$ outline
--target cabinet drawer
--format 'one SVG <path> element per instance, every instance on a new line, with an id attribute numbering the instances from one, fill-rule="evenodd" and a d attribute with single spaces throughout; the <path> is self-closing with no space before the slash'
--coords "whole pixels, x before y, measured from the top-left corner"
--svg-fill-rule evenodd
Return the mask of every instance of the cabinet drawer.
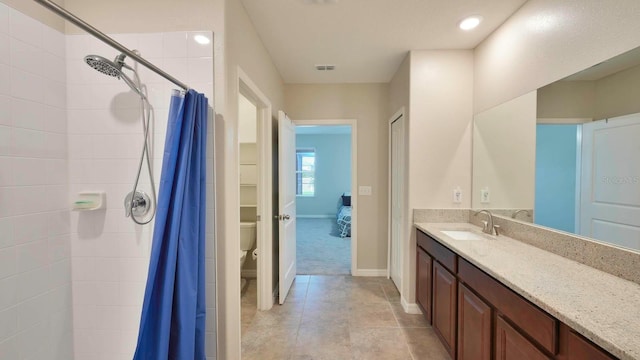
<path id="1" fill-rule="evenodd" d="M 460 279 L 496 308 L 497 311 L 505 315 L 508 319 L 542 347 L 553 354 L 557 354 L 558 348 L 558 321 L 497 281 L 465 260 L 461 258 L 459 260 L 459 270 L 458 274 Z"/>
<path id="2" fill-rule="evenodd" d="M 456 257 L 455 253 L 445 247 L 435 240 L 430 237 L 419 230 L 417 230 L 417 244 L 421 247 L 434 258 L 450 271 L 455 274 L 457 271 L 457 266 Z"/>

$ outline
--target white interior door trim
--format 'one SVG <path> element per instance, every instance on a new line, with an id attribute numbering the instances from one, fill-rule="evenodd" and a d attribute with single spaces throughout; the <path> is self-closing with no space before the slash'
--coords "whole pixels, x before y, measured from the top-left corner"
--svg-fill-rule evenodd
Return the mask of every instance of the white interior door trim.
<path id="1" fill-rule="evenodd" d="M 351 125 L 351 171 L 352 213 L 351 236 L 351 272 L 352 276 L 358 276 L 359 272 L 357 264 L 358 232 L 358 212 L 357 163 L 357 119 L 324 119 L 320 120 L 292 120 L 296 126 L 323 126 L 346 125 Z"/>
<path id="2" fill-rule="evenodd" d="M 392 235 L 392 192 L 392 174 L 389 170 L 388 177 L 388 247 L 387 270 L 387 278 L 391 278 Z M 405 108 L 401 107 L 398 111 L 391 116 L 388 122 L 388 160 L 389 168 L 391 171 L 392 161 L 392 126 L 395 121 L 402 118 L 404 122 L 405 112 Z M 402 212 L 402 220 L 404 221 L 406 217 L 406 200 L 403 195 L 402 203 L 403 201 Z M 400 239 L 399 247 L 401 255 L 399 259 L 403 259 L 404 252 L 403 245 L 403 239 Z M 401 279 L 403 276 L 402 265 L 401 264 L 399 275 Z M 402 225 L 402 229 L 404 229 L 404 222 Z"/>
<path id="3" fill-rule="evenodd" d="M 271 156 L 272 138 L 272 107 L 268 98 L 263 94 L 259 88 L 242 69 L 238 66 L 238 91 L 257 106 L 257 115 L 258 165 L 258 206 L 257 213 L 260 217 L 260 221 L 257 221 L 257 241 L 256 248 L 258 249 L 257 270 L 257 309 L 262 310 L 270 310 L 273 305 L 273 283 L 272 279 L 273 263 L 272 244 L 273 240 L 272 211 L 272 160 Z M 238 294 L 238 304 L 240 304 L 240 294 Z M 237 148 L 239 152 L 239 144 L 236 143 Z"/>

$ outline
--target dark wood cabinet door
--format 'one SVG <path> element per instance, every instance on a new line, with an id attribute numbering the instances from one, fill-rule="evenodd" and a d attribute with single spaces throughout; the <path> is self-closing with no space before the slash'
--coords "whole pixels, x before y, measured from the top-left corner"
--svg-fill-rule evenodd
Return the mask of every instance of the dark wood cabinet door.
<path id="1" fill-rule="evenodd" d="M 430 324 L 432 320 L 431 314 L 432 308 L 432 295 L 431 291 L 432 287 L 432 259 L 424 250 L 419 247 L 417 249 L 417 273 L 416 294 L 417 302 L 421 308 L 425 317 Z"/>
<path id="2" fill-rule="evenodd" d="M 457 281 L 455 277 L 438 262 L 434 262 L 433 271 L 433 327 L 436 333 L 443 342 L 452 359 L 456 359 L 456 319 L 457 301 L 456 297 L 457 291 Z"/>
<path id="3" fill-rule="evenodd" d="M 461 283 L 458 287 L 458 345 L 457 349 L 458 355 L 458 360 L 490 360 L 491 356 L 491 308 Z"/>
<path id="4" fill-rule="evenodd" d="M 555 358 L 558 360 L 613 360 L 615 358 L 602 349 L 592 343 L 581 335 L 577 333 L 566 325 L 562 324 L 560 328 L 560 341 L 561 347 L 560 354 Z"/>
<path id="5" fill-rule="evenodd" d="M 496 322 L 495 345 L 495 360 L 545 360 L 550 359 L 534 345 L 506 322 L 501 316 L 498 316 Z"/>

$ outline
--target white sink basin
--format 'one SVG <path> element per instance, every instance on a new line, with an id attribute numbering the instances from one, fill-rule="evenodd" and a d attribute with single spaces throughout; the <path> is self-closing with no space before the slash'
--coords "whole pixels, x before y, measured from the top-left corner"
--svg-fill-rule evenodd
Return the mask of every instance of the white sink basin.
<path id="1" fill-rule="evenodd" d="M 473 232 L 469 231 L 440 231 L 444 234 L 454 239 L 455 240 L 486 240 L 485 238 Z"/>

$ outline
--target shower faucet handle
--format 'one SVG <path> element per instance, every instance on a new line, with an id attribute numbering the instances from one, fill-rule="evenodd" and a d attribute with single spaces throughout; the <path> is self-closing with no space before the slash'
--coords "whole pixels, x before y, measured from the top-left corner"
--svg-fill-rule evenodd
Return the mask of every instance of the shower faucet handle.
<path id="1" fill-rule="evenodd" d="M 144 216 L 148 212 L 151 207 L 151 203 L 150 198 L 147 194 L 141 191 L 136 191 L 134 196 L 132 191 L 126 196 L 124 201 L 125 211 L 125 216 L 128 217 L 132 215 L 137 217 Z"/>

